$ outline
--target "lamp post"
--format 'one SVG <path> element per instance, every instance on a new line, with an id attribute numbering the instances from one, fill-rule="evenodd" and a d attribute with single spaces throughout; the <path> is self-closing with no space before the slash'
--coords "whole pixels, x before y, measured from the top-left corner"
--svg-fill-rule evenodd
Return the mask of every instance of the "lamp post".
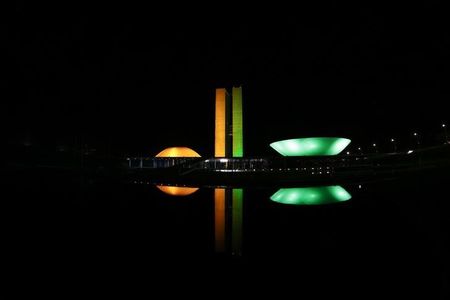
<path id="1" fill-rule="evenodd" d="M 393 151 L 396 152 L 396 146 L 395 139 L 393 138 L 391 138 L 391 141 L 393 145 Z"/>
<path id="2" fill-rule="evenodd" d="M 374 142 L 372 146 L 374 147 L 375 154 L 376 153 L 378 153 L 377 144 L 375 143 Z"/>
<path id="3" fill-rule="evenodd" d="M 445 137 L 444 143 L 448 143 L 448 137 L 447 128 L 445 122 L 444 124 L 443 122 L 442 127 L 444 131 L 444 139 Z"/>
<path id="4" fill-rule="evenodd" d="M 419 134 L 416 132 L 414 132 L 413 135 L 414 136 L 416 141 L 417 147 L 418 148 L 420 147 L 420 143 Z"/>

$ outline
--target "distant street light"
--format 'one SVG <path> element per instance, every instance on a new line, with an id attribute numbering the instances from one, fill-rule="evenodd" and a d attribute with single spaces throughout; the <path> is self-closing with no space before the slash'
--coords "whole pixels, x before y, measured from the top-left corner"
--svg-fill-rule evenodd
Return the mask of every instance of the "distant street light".
<path id="1" fill-rule="evenodd" d="M 396 152 L 396 146 L 395 139 L 393 138 L 391 138 L 391 141 L 393 145 L 393 151 Z"/>
<path id="2" fill-rule="evenodd" d="M 417 132 L 414 132 L 413 135 L 415 137 L 417 146 L 418 148 L 420 146 L 420 142 L 419 135 Z"/>
<path id="3" fill-rule="evenodd" d="M 373 146 L 376 153 L 378 153 L 377 144 L 375 143 L 374 142 Z"/>

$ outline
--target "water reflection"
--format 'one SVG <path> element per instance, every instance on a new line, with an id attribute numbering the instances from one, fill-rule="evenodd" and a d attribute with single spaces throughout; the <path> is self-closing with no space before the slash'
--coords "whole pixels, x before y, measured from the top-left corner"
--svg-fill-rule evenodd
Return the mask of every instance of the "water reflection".
<path id="1" fill-rule="evenodd" d="M 215 213 L 214 217 L 215 247 L 216 252 L 225 252 L 225 239 L 226 233 L 225 231 L 226 201 L 225 199 L 226 189 L 218 189 L 217 187 L 214 191 L 214 207 Z"/>
<path id="2" fill-rule="evenodd" d="M 160 185 L 156 185 L 157 188 L 163 192 L 170 195 L 175 196 L 185 196 L 190 195 L 196 192 L 199 188 L 189 187 L 168 186 Z"/>
<path id="3" fill-rule="evenodd" d="M 238 256 L 242 256 L 242 235 L 243 213 L 243 189 L 219 188 L 214 188 L 215 214 L 215 248 L 216 252 L 221 253 L 227 252 L 229 248 L 231 251 L 232 255 Z M 230 224 L 226 224 L 231 220 L 231 231 L 227 240 L 227 230 Z"/>
<path id="4" fill-rule="evenodd" d="M 238 256 L 242 256 L 242 234 L 243 212 L 243 189 L 237 189 L 227 188 L 214 188 L 214 225 L 215 251 L 218 253 L 222 253 L 231 252 L 232 255 Z M 200 188 L 156 185 L 158 189 L 167 194 L 174 196 L 186 196 L 194 193 Z"/>
<path id="5" fill-rule="evenodd" d="M 214 248 L 216 253 L 230 253 L 234 256 L 242 256 L 243 227 L 243 200 L 244 192 L 242 188 L 236 188 L 220 187 L 214 189 Z M 295 205 L 317 205 L 341 202 L 349 200 L 352 197 L 342 186 L 336 185 L 334 186 L 308 187 L 288 188 L 281 188 L 269 198 L 272 200 L 279 203 Z M 175 196 L 186 196 L 194 193 L 200 188 L 188 187 L 170 186 L 156 185 L 157 188 L 167 194 Z"/>
<path id="6" fill-rule="evenodd" d="M 299 205 L 317 205 L 335 203 L 349 200 L 352 196 L 341 186 L 338 185 L 334 186 L 311 187 L 289 188 L 281 188 L 274 194 L 269 198 L 273 201 L 284 204 Z"/>
<path id="7" fill-rule="evenodd" d="M 231 247 L 233 255 L 242 255 L 242 236 L 243 214 L 243 189 L 232 189 L 232 230 L 231 243 L 232 243 Z"/>

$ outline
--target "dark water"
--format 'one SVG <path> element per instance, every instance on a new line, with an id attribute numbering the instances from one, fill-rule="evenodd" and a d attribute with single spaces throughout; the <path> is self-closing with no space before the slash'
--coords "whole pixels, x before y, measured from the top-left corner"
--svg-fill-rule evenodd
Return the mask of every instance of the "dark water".
<path id="1" fill-rule="evenodd" d="M 426 174 L 346 185 L 341 185 L 351 196 L 351 200 L 323 205 L 292 205 L 275 202 L 270 199 L 279 188 L 243 188 L 241 199 L 233 200 L 233 191 L 224 202 L 223 223 L 218 220 L 217 203 L 214 188 L 202 188 L 187 196 L 172 196 L 164 193 L 150 183 L 129 183 L 108 179 L 99 180 L 75 177 L 62 174 L 43 174 L 31 172 L 9 179 L 9 186 L 14 192 L 3 201 L 6 222 L 7 244 L 11 251 L 6 258 L 14 266 L 9 277 L 35 284 L 37 289 L 52 290 L 56 287 L 77 290 L 90 286 L 107 290 L 130 284 L 134 286 L 133 291 L 142 288 L 167 292 L 205 291 L 205 285 L 214 289 L 219 294 L 241 294 L 237 290 L 264 296 L 266 292 L 306 294 L 343 298 L 348 296 L 365 297 L 370 296 L 433 299 L 444 299 L 448 292 L 448 271 L 449 203 L 448 188 L 450 181 L 444 174 Z"/>

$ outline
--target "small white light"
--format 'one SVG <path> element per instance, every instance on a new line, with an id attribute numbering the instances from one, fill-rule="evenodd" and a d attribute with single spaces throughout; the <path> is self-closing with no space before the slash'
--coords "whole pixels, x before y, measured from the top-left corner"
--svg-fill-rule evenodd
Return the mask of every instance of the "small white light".
<path id="1" fill-rule="evenodd" d="M 413 150 L 410 150 L 406 153 L 409 154 L 410 154 L 414 152 Z"/>
<path id="2" fill-rule="evenodd" d="M 445 128 L 446 126 L 446 124 L 442 124 L 442 127 Z"/>
<path id="3" fill-rule="evenodd" d="M 218 160 L 220 161 L 218 162 L 228 162 L 228 159 L 224 158 L 222 158 Z"/>
<path id="4" fill-rule="evenodd" d="M 392 142 L 396 141 L 392 138 L 391 141 Z"/>

